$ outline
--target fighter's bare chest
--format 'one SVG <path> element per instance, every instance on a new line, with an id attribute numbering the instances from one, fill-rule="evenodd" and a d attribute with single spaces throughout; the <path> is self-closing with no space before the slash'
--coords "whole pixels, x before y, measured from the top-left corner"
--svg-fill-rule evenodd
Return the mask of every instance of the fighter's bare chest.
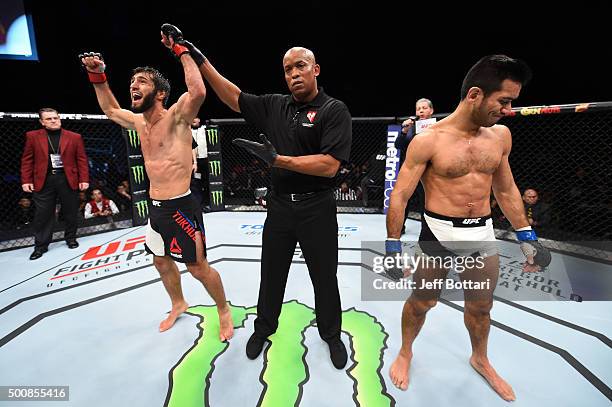
<path id="1" fill-rule="evenodd" d="M 441 149 L 434 156 L 431 161 L 431 166 L 434 171 L 439 174 L 446 177 L 453 178 L 464 176 L 470 173 L 475 173 L 492 174 L 496 171 L 500 164 L 502 156 L 502 150 L 500 146 L 493 142 L 484 140 L 473 141 L 461 140 L 461 142 L 454 142 Z"/>
<path id="2" fill-rule="evenodd" d="M 142 151 L 145 158 L 151 158 L 155 156 L 161 156 L 169 154 L 173 149 L 175 137 L 174 133 L 163 128 L 150 128 L 147 126 L 139 126 L 140 128 L 138 132 L 140 137 Z"/>

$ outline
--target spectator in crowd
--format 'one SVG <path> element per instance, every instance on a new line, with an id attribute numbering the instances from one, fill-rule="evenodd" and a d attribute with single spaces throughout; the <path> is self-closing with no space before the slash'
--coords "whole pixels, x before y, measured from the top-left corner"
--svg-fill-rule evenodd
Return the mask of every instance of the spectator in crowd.
<path id="1" fill-rule="evenodd" d="M 336 184 L 338 185 L 348 177 L 350 172 L 350 168 L 347 163 L 345 164 L 341 164 L 340 168 L 337 174 L 336 175 Z"/>
<path id="2" fill-rule="evenodd" d="M 21 162 L 21 178 L 23 191 L 28 193 L 33 192 L 33 199 L 36 209 L 33 222 L 33 227 L 35 238 L 35 250 L 30 256 L 30 260 L 39 259 L 47 250 L 52 238 L 53 227 L 55 219 L 54 212 L 57 198 L 59 197 L 65 223 L 65 229 L 64 238 L 69 248 L 73 249 L 79 246 L 76 239 L 78 206 L 78 190 L 86 190 L 89 186 L 89 174 L 88 161 L 81 135 L 61 128 L 61 120 L 56 109 L 42 107 L 39 111 L 39 119 L 43 129 L 26 132 L 26 140 Z"/>
<path id="3" fill-rule="evenodd" d="M 336 201 L 350 201 L 357 200 L 357 194 L 355 190 L 350 188 L 349 187 L 347 182 L 346 181 L 341 183 L 340 187 L 336 188 L 334 192 L 335 196 Z"/>
<path id="4" fill-rule="evenodd" d="M 126 189 L 124 182 L 128 181 L 122 181 L 122 183 L 117 186 L 116 193 L 117 206 L 121 212 L 125 211 L 130 209 L 132 205 L 131 196 L 129 193 L 129 189 Z"/>
<path id="5" fill-rule="evenodd" d="M 226 180 L 225 185 L 226 186 L 228 195 L 232 197 L 235 197 L 240 189 L 240 186 L 238 180 L 238 176 L 237 172 L 234 170 L 230 173 L 229 179 Z"/>
<path id="6" fill-rule="evenodd" d="M 248 169 L 245 165 L 237 164 L 233 168 L 230 174 L 230 182 L 231 186 L 230 190 L 234 193 L 234 196 L 242 198 L 248 197 L 250 200 L 250 193 L 248 187 L 250 180 L 249 181 Z"/>
<path id="7" fill-rule="evenodd" d="M 350 188 L 354 188 L 358 185 L 360 180 L 361 174 L 360 168 L 354 163 L 349 163 L 349 168 L 350 170 L 348 175 L 345 180 Z"/>
<path id="8" fill-rule="evenodd" d="M 431 118 L 434 112 L 433 105 L 430 99 L 422 98 L 417 101 L 415 107 L 415 116 L 410 117 L 402 123 L 402 130 L 395 142 L 395 148 L 399 151 L 400 155 L 399 167 L 401 167 L 405 159 L 408 146 L 410 142 L 415 135 L 415 121 Z M 404 224 L 410 210 L 415 210 L 420 213 L 422 213 L 424 208 L 424 193 L 422 185 L 418 183 L 415 191 L 410 202 L 406 205 Z M 402 226 L 401 234 L 405 234 L 405 226 Z"/>
<path id="9" fill-rule="evenodd" d="M 534 188 L 529 188 L 524 191 L 522 198 L 523 198 L 526 214 L 530 225 L 539 231 L 550 226 L 550 209 L 548 205 L 540 201 L 538 192 Z"/>
<path id="10" fill-rule="evenodd" d="M 89 219 L 95 217 L 102 217 L 111 216 L 119 213 L 119 210 L 114 202 L 104 196 L 101 190 L 96 188 L 92 192 L 92 200 L 88 202 L 85 206 L 84 215 L 85 219 Z"/>
<path id="11" fill-rule="evenodd" d="M 91 191 L 93 191 L 93 189 L 100 189 L 100 190 L 104 196 L 110 196 L 114 195 L 116 189 L 109 185 L 106 178 L 100 178 L 98 179 L 93 179 L 93 181 L 91 187 Z"/>
<path id="12" fill-rule="evenodd" d="M 360 181 L 360 183 L 362 179 L 368 175 L 369 168 L 368 163 L 365 163 L 360 166 L 360 178 L 359 176 Z"/>
<path id="13" fill-rule="evenodd" d="M 253 189 L 267 187 L 269 182 L 269 170 L 263 166 L 260 160 L 254 159 L 251 163 L 247 170 L 249 178 L 248 183 L 248 189 Z"/>
<path id="14" fill-rule="evenodd" d="M 33 220 L 34 216 L 34 209 L 32 205 L 32 201 L 27 197 L 22 197 L 18 202 L 18 206 L 17 215 L 15 219 L 16 223 L 16 228 L 21 229 L 26 228 L 30 226 Z"/>

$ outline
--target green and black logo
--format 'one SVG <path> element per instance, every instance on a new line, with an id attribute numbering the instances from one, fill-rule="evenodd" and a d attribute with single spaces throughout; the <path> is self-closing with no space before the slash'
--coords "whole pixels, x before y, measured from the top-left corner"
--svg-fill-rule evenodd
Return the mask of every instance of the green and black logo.
<path id="1" fill-rule="evenodd" d="M 221 205 L 222 205 L 223 201 L 223 191 L 221 190 L 216 190 L 218 191 L 213 191 L 211 192 L 212 204 L 216 206 Z"/>
<path id="2" fill-rule="evenodd" d="M 209 162 L 210 170 L 210 174 L 214 176 L 219 176 L 221 173 L 221 162 L 218 160 L 214 160 Z"/>
<path id="3" fill-rule="evenodd" d="M 262 369 L 260 375 L 261 388 L 257 405 L 262 407 L 283 406 L 298 406 L 308 392 L 316 392 L 316 389 L 306 386 L 313 368 L 306 365 L 306 356 L 309 351 L 305 335 L 306 331 L 315 329 L 315 310 L 311 307 L 293 300 L 283 304 L 277 331 L 268 338 L 270 344 L 258 364 Z M 384 352 L 387 348 L 387 334 L 382 324 L 372 315 L 367 312 L 351 308 L 342 312 L 342 329 L 350 336 L 349 367 L 345 373 L 352 381 L 352 391 L 329 396 L 345 401 L 341 405 L 388 407 L 397 405 L 397 401 L 389 394 L 382 373 Z M 180 359 L 169 374 L 171 379 L 166 399 L 168 407 L 184 407 L 186 399 L 192 401 L 194 406 L 210 405 L 210 388 L 214 387 L 215 373 L 228 368 L 222 356 L 229 344 L 218 341 L 218 329 L 206 329 L 219 319 L 216 306 L 199 305 L 188 308 L 187 313 L 192 316 L 198 318 L 197 325 L 199 336 L 195 344 Z M 256 314 L 256 307 L 244 307 L 230 304 L 236 331 L 244 328 L 246 319 Z M 195 375 L 201 380 L 192 380 Z"/>
<path id="4" fill-rule="evenodd" d="M 138 184 L 142 183 L 144 180 L 144 166 L 140 165 L 136 165 L 131 167 L 133 178 L 135 183 Z"/>
<path id="5" fill-rule="evenodd" d="M 210 145 L 214 145 L 218 143 L 218 129 L 216 128 L 207 128 L 206 131 L 209 146 Z"/>
<path id="6" fill-rule="evenodd" d="M 147 200 L 143 200 L 135 203 L 136 209 L 137 207 L 138 214 L 140 218 L 144 218 L 147 217 L 148 213 L 148 202 Z"/>
<path id="7" fill-rule="evenodd" d="M 127 130 L 129 145 L 133 148 L 138 148 L 140 145 L 140 139 L 138 133 L 134 130 Z"/>

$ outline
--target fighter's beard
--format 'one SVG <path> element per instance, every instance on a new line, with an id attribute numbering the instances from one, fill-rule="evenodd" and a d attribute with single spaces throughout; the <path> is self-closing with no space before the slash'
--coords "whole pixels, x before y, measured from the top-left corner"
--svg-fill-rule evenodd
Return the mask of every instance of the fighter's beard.
<path id="1" fill-rule="evenodd" d="M 136 113 L 142 113 L 150 109 L 154 104 L 154 95 L 153 93 L 149 93 L 149 94 L 143 97 L 140 107 L 136 107 L 132 104 L 132 111 Z"/>

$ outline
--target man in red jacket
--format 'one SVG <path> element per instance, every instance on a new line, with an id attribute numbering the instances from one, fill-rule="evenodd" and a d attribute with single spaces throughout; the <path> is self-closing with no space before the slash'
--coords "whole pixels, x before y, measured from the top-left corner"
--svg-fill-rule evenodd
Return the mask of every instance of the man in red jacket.
<path id="1" fill-rule="evenodd" d="M 35 249 L 29 258 L 33 260 L 38 259 L 48 250 L 48 246 L 52 238 L 56 200 L 59 196 L 66 227 L 64 236 L 68 247 L 72 249 L 79 247 L 76 239 L 78 204 L 78 190 L 86 190 L 89 186 L 88 182 L 89 176 L 88 162 L 81 135 L 61 128 L 61 120 L 57 111 L 50 108 L 41 108 L 38 113 L 43 129 L 27 132 L 24 151 L 22 156 L 21 171 L 22 189 L 26 192 L 33 192 L 33 199 L 36 210 L 33 223 L 33 227 L 35 235 Z"/>

